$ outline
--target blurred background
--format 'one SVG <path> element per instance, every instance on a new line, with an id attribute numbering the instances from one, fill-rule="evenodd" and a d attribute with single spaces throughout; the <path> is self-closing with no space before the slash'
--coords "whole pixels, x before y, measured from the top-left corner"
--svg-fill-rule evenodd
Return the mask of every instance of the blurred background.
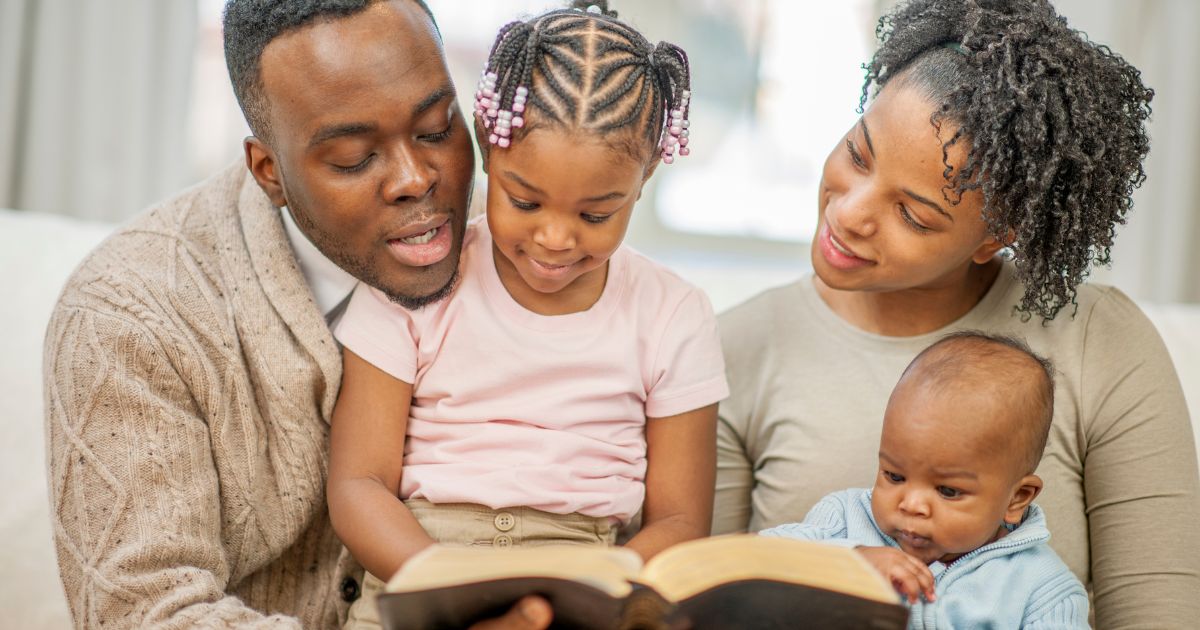
<path id="1" fill-rule="evenodd" d="M 863 64 L 873 51 L 875 21 L 890 0 L 616 0 L 612 6 L 651 39 L 672 41 L 689 51 L 694 70 L 693 156 L 658 171 L 636 212 L 629 243 L 707 286 L 724 287 L 711 297 L 719 311 L 768 286 L 785 282 L 808 270 L 808 243 L 815 225 L 817 184 L 823 159 L 856 118 Z M 241 139 L 248 133 L 229 84 L 223 59 L 220 20 L 224 0 L 0 0 L 0 208 L 57 213 L 103 222 L 122 222 L 149 205 L 241 158 Z M 1116 285 L 1145 302 L 1200 302 L 1200 256 L 1192 244 L 1200 239 L 1200 121 L 1194 113 L 1200 98 L 1200 51 L 1194 39 L 1200 23 L 1200 0 L 1056 0 L 1060 12 L 1095 41 L 1108 44 L 1142 70 L 1145 82 L 1156 90 L 1148 180 L 1139 193 L 1128 225 L 1119 231 L 1112 269 L 1096 269 L 1092 278 Z M 460 92 L 469 95 L 499 26 L 512 19 L 561 5 L 544 0 L 428 0 L 444 35 L 447 55 Z"/>

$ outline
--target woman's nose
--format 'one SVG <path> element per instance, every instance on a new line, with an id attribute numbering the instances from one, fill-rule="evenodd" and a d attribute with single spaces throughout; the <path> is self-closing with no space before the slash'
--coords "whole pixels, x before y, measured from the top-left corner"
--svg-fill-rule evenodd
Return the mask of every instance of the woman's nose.
<path id="1" fill-rule="evenodd" d="M 876 233 L 878 226 L 878 218 L 876 210 L 879 202 L 873 198 L 868 191 L 857 191 L 851 190 L 830 204 L 833 206 L 832 221 L 844 232 L 848 232 L 861 238 L 868 238 Z"/>

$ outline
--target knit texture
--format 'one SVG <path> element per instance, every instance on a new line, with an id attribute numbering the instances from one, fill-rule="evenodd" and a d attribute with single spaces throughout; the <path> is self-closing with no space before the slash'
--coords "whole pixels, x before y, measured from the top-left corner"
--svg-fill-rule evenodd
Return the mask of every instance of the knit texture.
<path id="1" fill-rule="evenodd" d="M 45 350 L 46 431 L 55 544 L 65 592 L 77 627 L 337 627 L 346 612 L 337 585 L 353 567 L 331 529 L 324 497 L 329 420 L 342 372 L 338 349 L 297 266 L 278 213 L 241 164 L 150 210 L 108 239 L 85 260 L 69 280 L 49 324 Z"/>

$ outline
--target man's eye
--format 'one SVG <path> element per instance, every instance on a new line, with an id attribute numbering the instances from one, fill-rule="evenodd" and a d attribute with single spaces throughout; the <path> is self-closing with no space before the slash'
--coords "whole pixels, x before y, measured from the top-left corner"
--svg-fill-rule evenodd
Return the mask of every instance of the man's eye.
<path id="1" fill-rule="evenodd" d="M 961 495 L 961 491 L 956 489 L 944 486 L 939 486 L 937 489 L 940 495 L 944 498 L 950 499 L 957 498 Z"/>
<path id="2" fill-rule="evenodd" d="M 444 130 L 433 134 L 427 134 L 420 136 L 420 140 L 431 142 L 439 142 L 448 138 L 451 134 L 453 130 L 453 125 L 449 123 Z"/>
<path id="3" fill-rule="evenodd" d="M 371 154 L 359 162 L 355 164 L 348 166 L 333 164 L 333 168 L 340 173 L 348 173 L 346 174 L 355 173 L 361 171 L 367 167 L 373 159 L 375 154 Z"/>

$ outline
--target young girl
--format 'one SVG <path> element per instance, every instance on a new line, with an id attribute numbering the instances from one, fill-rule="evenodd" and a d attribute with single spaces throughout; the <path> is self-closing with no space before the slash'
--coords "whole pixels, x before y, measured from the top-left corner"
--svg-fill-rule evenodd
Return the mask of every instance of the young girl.
<path id="1" fill-rule="evenodd" d="M 657 165 L 688 153 L 689 70 L 685 53 L 671 44 L 652 45 L 599 2 L 508 24 L 499 33 L 476 97 L 475 120 L 488 180 L 487 218 L 467 225 L 458 283 L 450 299 L 410 312 L 364 284 L 355 292 L 335 333 L 345 349 L 343 384 L 334 414 L 328 495 L 336 533 L 369 573 L 350 620 L 369 620 L 374 614 L 373 592 L 408 558 L 434 542 L 459 545 L 614 544 L 617 529 L 642 511 L 641 529 L 627 544 L 646 558 L 673 544 L 709 533 L 714 477 L 716 403 L 728 394 L 712 307 L 702 292 L 621 244 L 635 203 Z M 406 250 L 438 247 L 450 224 L 402 240 Z"/>

